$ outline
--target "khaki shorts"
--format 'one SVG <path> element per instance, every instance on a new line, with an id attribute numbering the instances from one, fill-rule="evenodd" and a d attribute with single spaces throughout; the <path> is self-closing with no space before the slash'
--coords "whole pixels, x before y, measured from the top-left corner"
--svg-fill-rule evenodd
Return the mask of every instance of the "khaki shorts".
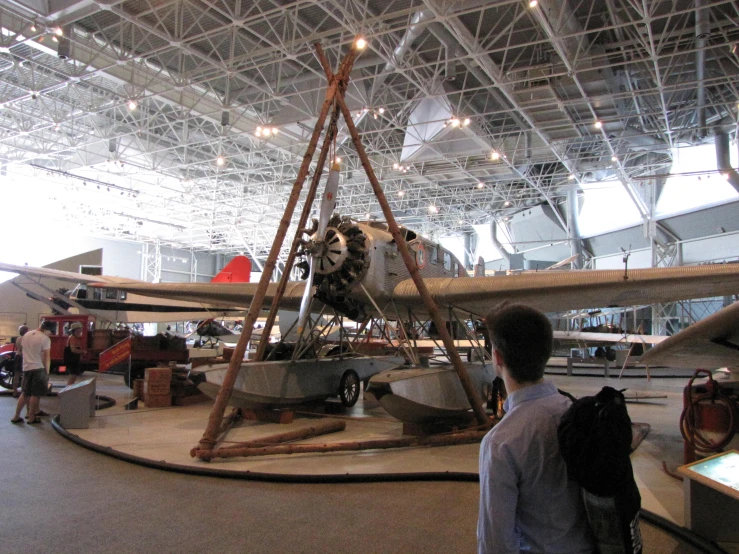
<path id="1" fill-rule="evenodd" d="M 47 395 L 48 389 L 48 376 L 44 368 L 25 371 L 23 373 L 22 392 L 27 396 L 39 397 Z"/>

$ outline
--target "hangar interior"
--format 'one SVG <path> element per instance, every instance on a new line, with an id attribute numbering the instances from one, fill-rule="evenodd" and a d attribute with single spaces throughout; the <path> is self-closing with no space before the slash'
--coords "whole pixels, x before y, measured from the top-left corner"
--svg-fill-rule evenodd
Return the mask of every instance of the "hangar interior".
<path id="1" fill-rule="evenodd" d="M 368 48 L 357 58 L 345 96 L 368 157 L 399 223 L 454 253 L 470 272 L 481 256 L 487 274 L 508 270 L 541 270 L 569 257 L 572 269 L 650 268 L 739 261 L 739 137 L 739 5 L 731 0 L 560 0 L 395 0 L 254 0 L 0 0 L 0 183 L 7 208 L 2 215 L 12 237 L 0 257 L 5 262 L 42 266 L 67 257 L 96 251 L 106 274 L 155 282 L 206 283 L 238 253 L 250 257 L 255 281 L 264 265 L 322 105 L 328 82 L 313 46 L 320 43 L 334 69 L 360 34 Z M 681 525 L 681 489 L 657 476 L 660 455 L 675 463 L 680 457 L 680 435 L 658 416 L 655 439 L 638 463 L 649 508 Z M 336 211 L 360 221 L 382 221 L 383 215 L 345 124 L 340 121 L 335 153 L 342 161 Z M 736 294 L 704 302 L 701 312 L 661 305 L 652 313 L 653 331 L 676 331 L 683 319 L 698 320 L 736 299 Z M 677 405 L 682 385 L 636 382 L 628 386 L 651 393 L 664 392 Z M 448 534 L 450 552 L 471 549 L 474 539 Z M 112 432 L 115 445 L 144 432 L 130 428 Z M 275 277 L 283 272 L 290 241 L 283 244 Z M 378 550 L 364 544 L 363 551 L 400 551 L 385 541 Z M 462 472 L 475 463 L 473 455 L 462 461 Z M 442 527 L 428 533 L 441 541 Z M 133 448 L 149 448 L 137 439 Z"/>

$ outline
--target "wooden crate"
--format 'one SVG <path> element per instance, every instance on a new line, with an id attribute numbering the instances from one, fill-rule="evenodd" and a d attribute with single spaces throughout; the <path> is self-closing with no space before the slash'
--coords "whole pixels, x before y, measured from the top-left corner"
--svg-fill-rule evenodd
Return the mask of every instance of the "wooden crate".
<path id="1" fill-rule="evenodd" d="M 144 381 L 143 386 L 143 392 L 146 397 L 147 394 L 156 395 L 154 396 L 160 395 L 171 394 L 170 385 L 170 381 Z"/>
<path id="2" fill-rule="evenodd" d="M 172 402 L 172 398 L 170 394 L 159 395 L 145 394 L 144 398 L 144 402 L 145 406 L 149 408 L 170 407 Z"/>
<path id="3" fill-rule="evenodd" d="M 155 382 L 163 382 L 170 383 L 172 376 L 172 369 L 168 367 L 157 367 L 153 368 L 145 368 L 145 381 L 150 383 Z"/>

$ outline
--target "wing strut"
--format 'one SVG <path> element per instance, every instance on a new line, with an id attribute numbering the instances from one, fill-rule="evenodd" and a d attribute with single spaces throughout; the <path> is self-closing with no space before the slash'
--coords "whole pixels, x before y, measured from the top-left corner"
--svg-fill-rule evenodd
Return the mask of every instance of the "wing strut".
<path id="1" fill-rule="evenodd" d="M 221 387 L 218 393 L 205 430 L 199 444 L 200 449 L 192 449 L 196 453 L 200 451 L 200 458 L 205 459 L 205 453 L 215 448 L 227 404 L 231 396 L 248 343 L 252 337 L 253 328 L 261 309 L 276 262 L 296 206 L 326 119 L 335 99 L 343 94 L 350 72 L 359 50 L 353 45 L 343 60 L 336 76 L 331 76 L 323 105 L 315 125 L 312 135 L 290 195 L 267 260 L 264 265 L 262 274 L 245 319 L 243 331 L 234 351 Z M 341 85 L 342 92 L 337 94 Z M 285 273 L 290 271 L 286 266 Z"/>

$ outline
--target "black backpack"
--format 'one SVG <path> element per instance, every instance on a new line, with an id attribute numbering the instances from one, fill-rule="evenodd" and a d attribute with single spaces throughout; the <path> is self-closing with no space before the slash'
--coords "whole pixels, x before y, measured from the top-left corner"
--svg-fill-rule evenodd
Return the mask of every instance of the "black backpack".
<path id="1" fill-rule="evenodd" d="M 630 458 L 632 438 L 632 428 L 623 393 L 607 386 L 596 395 L 576 399 L 559 422 L 558 433 L 560 451 L 567 467 L 568 477 L 580 485 L 586 510 L 600 553 L 640 553 L 642 548 L 639 524 L 639 515 L 641 500 L 634 478 Z"/>

